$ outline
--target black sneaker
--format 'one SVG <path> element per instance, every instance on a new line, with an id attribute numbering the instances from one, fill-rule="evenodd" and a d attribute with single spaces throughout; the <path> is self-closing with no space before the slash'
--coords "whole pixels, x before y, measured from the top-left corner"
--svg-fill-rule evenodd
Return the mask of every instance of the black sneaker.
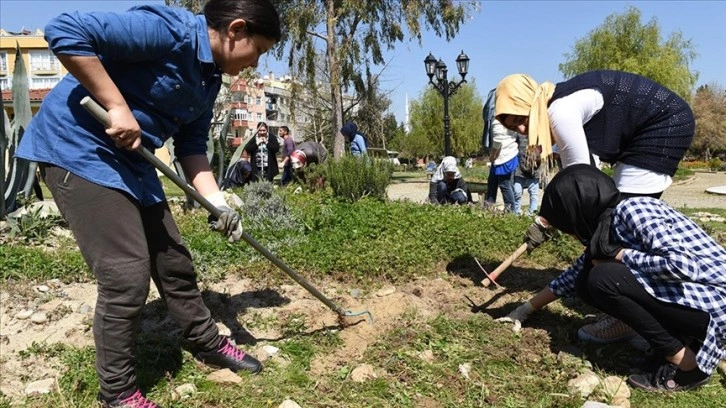
<path id="1" fill-rule="evenodd" d="M 673 363 L 665 363 L 650 373 L 640 374 L 634 374 L 629 376 L 627 382 L 632 387 L 650 391 L 664 391 L 668 392 L 681 391 L 685 391 L 697 388 L 706 384 L 710 381 L 710 375 L 704 373 L 697 369 L 686 371 L 679 370 Z"/>
<path id="2" fill-rule="evenodd" d="M 660 355 L 652 354 L 654 355 L 643 355 L 637 356 L 631 359 L 630 364 L 630 374 L 640 374 L 651 373 L 655 371 L 663 365 L 669 363 L 666 359 Z"/>
<path id="3" fill-rule="evenodd" d="M 139 390 L 132 390 L 120 394 L 114 398 L 108 399 L 104 398 L 99 395 L 99 400 L 101 407 L 106 408 L 160 408 L 160 407 L 143 396 Z"/>
<path id="4" fill-rule="evenodd" d="M 219 368 L 228 368 L 234 372 L 243 371 L 247 371 L 254 374 L 259 373 L 262 369 L 262 364 L 255 358 L 238 349 L 227 337 L 223 337 L 219 345 L 216 349 L 208 351 L 200 351 L 195 354 L 195 358 L 208 365 Z"/>

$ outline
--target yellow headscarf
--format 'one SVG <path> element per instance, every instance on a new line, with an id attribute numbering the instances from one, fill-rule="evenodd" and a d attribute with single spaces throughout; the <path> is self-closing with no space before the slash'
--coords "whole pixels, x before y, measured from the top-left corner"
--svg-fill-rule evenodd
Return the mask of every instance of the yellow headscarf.
<path id="1" fill-rule="evenodd" d="M 552 82 L 545 82 L 539 85 L 533 78 L 525 74 L 512 74 L 501 80 L 496 88 L 495 99 L 495 118 L 502 114 L 529 116 L 528 139 L 528 145 L 533 146 L 540 145 L 542 148 L 541 157 L 546 158 L 551 155 L 553 142 L 547 110 L 547 105 L 554 92 L 555 86 Z"/>

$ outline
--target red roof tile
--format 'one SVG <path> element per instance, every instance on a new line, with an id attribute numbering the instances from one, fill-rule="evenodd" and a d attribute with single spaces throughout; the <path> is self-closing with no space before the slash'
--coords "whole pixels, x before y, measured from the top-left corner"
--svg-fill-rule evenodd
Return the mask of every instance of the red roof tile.
<path id="1" fill-rule="evenodd" d="M 30 89 L 30 98 L 31 102 L 41 102 L 50 91 L 52 89 Z M 2 100 L 10 103 L 13 99 L 11 90 L 2 91 Z"/>

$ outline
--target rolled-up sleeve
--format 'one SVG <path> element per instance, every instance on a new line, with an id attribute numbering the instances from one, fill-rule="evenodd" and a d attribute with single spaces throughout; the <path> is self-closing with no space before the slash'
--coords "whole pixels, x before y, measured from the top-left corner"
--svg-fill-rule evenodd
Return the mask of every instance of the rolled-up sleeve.
<path id="1" fill-rule="evenodd" d="M 202 154 L 206 156 L 209 129 L 213 113 L 210 111 L 191 123 L 181 127 L 177 133 L 173 136 L 174 142 L 174 153 L 176 157 L 182 157 Z M 206 139 L 203 135 L 207 135 Z"/>
<path id="2" fill-rule="evenodd" d="M 184 36 L 188 35 L 188 31 L 177 29 L 181 21 L 180 17 L 171 11 L 165 13 L 149 12 L 143 8 L 135 8 L 125 13 L 84 13 L 76 12 L 63 14 L 51 20 L 45 28 L 45 38 L 51 50 L 56 54 L 82 56 L 92 56 L 97 55 L 115 60 L 138 61 L 157 59 L 169 53 L 182 42 Z"/>

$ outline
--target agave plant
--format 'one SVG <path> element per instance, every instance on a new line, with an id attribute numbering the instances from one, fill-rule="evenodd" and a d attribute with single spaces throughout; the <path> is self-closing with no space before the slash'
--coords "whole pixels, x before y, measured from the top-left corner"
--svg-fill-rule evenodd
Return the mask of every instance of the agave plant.
<path id="1" fill-rule="evenodd" d="M 17 208 L 19 196 L 29 197 L 35 178 L 36 163 L 15 157 L 15 152 L 32 117 L 29 88 L 26 68 L 20 50 L 19 45 L 16 41 L 16 54 L 12 85 L 14 118 L 10 120 L 0 97 L 0 108 L 3 112 L 3 119 L 0 123 L 0 192 L 3 198 L 0 202 L 0 219 L 4 219 L 8 213 L 13 211 Z"/>

